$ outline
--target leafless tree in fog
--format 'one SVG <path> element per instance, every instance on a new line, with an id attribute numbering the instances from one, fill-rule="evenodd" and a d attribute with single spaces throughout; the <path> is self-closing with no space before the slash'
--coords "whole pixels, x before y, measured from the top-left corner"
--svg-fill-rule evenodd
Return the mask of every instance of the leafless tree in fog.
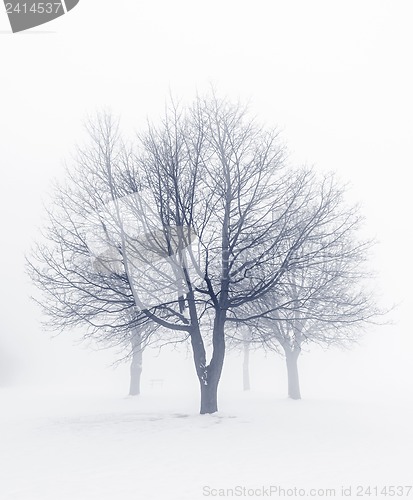
<path id="1" fill-rule="evenodd" d="M 55 184 L 52 201 L 47 208 L 47 223 L 40 240 L 27 258 L 27 266 L 30 277 L 42 294 L 34 299 L 40 304 L 46 317 L 45 326 L 52 331 L 69 330 L 78 326 L 86 327 L 85 338 L 92 338 L 102 345 L 122 348 L 122 358 L 131 359 L 130 395 L 135 395 L 140 393 L 140 377 L 142 369 L 142 352 L 156 333 L 157 325 L 151 322 L 140 312 L 135 303 L 130 281 L 114 246 L 106 246 L 101 249 L 92 246 L 90 240 L 94 238 L 94 224 L 88 218 L 89 214 L 95 214 L 111 200 L 107 178 L 107 165 L 112 162 L 124 161 L 123 150 L 119 146 L 118 130 L 115 122 L 101 121 L 89 129 L 92 144 L 86 148 L 78 150 L 72 166 L 68 169 L 65 183 Z"/>
<path id="2" fill-rule="evenodd" d="M 310 300 L 316 295 L 316 281 L 312 281 L 311 297 L 297 299 L 289 293 L 290 289 L 309 290 L 308 285 L 294 279 L 304 275 L 313 280 L 323 274 L 320 268 L 338 260 L 332 254 L 344 241 L 338 237 L 351 222 L 336 214 L 336 192 L 326 179 L 319 181 L 312 170 L 287 168 L 284 149 L 276 131 L 264 128 L 248 115 L 247 107 L 213 96 L 198 97 L 191 106 L 183 107 L 171 103 L 161 121 L 140 133 L 134 147 L 129 147 L 121 140 L 116 123 L 110 115 L 104 114 L 88 124 L 93 146 L 79 151 L 76 165 L 68 171 L 68 184 L 58 187 L 55 207 L 49 210 L 49 228 L 29 265 L 31 275 L 46 297 L 42 302 L 54 326 L 65 327 L 87 322 L 94 335 L 103 334 L 105 341 L 139 328 L 150 333 L 152 325 L 160 342 L 190 340 L 201 396 L 201 413 L 212 413 L 218 410 L 217 393 L 225 357 L 227 332 L 237 326 L 257 324 L 260 332 L 275 320 L 286 326 L 292 324 L 291 314 L 299 310 L 301 324 L 311 311 L 318 319 L 325 317 L 321 301 L 313 307 Z M 211 340 L 212 357 L 207 361 L 206 343 Z M 335 295 L 331 292 L 331 309 Z"/>
<path id="3" fill-rule="evenodd" d="M 288 395 L 293 399 L 301 399 L 297 361 L 303 346 L 310 343 L 318 344 L 324 347 L 337 346 L 346 346 L 356 341 L 366 325 L 376 321 L 384 312 L 377 307 L 371 289 L 371 275 L 367 263 L 373 241 L 360 239 L 362 220 L 358 207 L 346 204 L 344 196 L 346 189 L 335 181 L 334 176 L 330 175 L 314 185 L 318 185 L 318 211 L 316 228 L 311 233 L 307 233 L 304 221 L 297 221 L 303 232 L 303 240 L 298 262 L 294 266 L 289 266 L 277 288 L 252 306 L 256 313 L 250 314 L 252 339 L 268 348 L 278 351 L 280 345 L 285 356 L 288 376 Z"/>

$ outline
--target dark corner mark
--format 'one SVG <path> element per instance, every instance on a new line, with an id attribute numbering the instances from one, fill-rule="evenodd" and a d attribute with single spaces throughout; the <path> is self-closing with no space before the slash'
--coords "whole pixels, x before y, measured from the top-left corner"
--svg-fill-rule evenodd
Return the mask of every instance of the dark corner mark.
<path id="1" fill-rule="evenodd" d="M 26 0 L 3 0 L 13 33 L 16 33 L 36 27 L 51 21 L 63 15 L 74 8 L 79 2 L 79 0 L 60 0 L 56 1 Z"/>

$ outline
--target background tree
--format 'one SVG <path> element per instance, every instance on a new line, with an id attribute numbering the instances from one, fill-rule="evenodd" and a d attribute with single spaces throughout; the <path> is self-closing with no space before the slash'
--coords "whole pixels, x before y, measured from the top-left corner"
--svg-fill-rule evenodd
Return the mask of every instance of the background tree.
<path id="1" fill-rule="evenodd" d="M 52 331 L 70 330 L 79 326 L 84 328 L 84 339 L 92 339 L 100 345 L 118 348 L 126 352 L 125 358 L 132 358 L 131 371 L 130 394 L 140 393 L 140 376 L 142 369 L 142 354 L 157 326 L 153 324 L 137 309 L 131 288 L 131 284 L 121 262 L 118 249 L 106 245 L 102 246 L 93 231 L 93 224 L 89 219 L 111 200 L 105 176 L 108 163 L 126 161 L 125 150 L 121 147 L 117 126 L 113 121 L 102 118 L 89 127 L 91 143 L 87 148 L 78 149 L 75 161 L 66 171 L 66 182 L 55 183 L 52 199 L 47 210 L 47 224 L 43 231 L 43 241 L 37 243 L 27 258 L 28 273 L 41 293 L 35 299 L 40 305 L 46 317 L 45 326 Z"/>
<path id="2" fill-rule="evenodd" d="M 365 326 L 384 314 L 377 307 L 369 286 L 371 282 L 371 274 L 368 270 L 367 263 L 373 241 L 360 239 L 362 220 L 358 207 L 346 205 L 344 197 L 345 188 L 338 185 L 333 176 L 327 176 L 320 185 L 320 207 L 322 216 L 315 231 L 307 236 L 302 248 L 306 255 L 306 259 L 286 272 L 275 293 L 266 294 L 264 305 L 254 304 L 264 311 L 263 315 L 258 314 L 254 330 L 255 338 L 266 347 L 278 351 L 280 345 L 285 355 L 288 379 L 288 395 L 293 399 L 301 399 L 298 369 L 297 364 L 303 345 L 313 343 L 326 347 L 335 346 L 347 346 L 356 341 Z M 266 314 L 271 304 L 275 307 L 272 313 Z"/>

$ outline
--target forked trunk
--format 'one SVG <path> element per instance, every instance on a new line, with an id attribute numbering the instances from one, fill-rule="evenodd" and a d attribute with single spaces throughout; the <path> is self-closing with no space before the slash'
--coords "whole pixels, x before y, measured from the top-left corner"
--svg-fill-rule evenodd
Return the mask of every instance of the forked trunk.
<path id="1" fill-rule="evenodd" d="M 213 352 L 210 364 L 205 367 L 205 352 L 199 359 L 200 363 L 197 364 L 197 360 L 195 356 L 195 361 L 197 368 L 197 372 L 200 384 L 201 396 L 201 403 L 200 414 L 210 414 L 218 411 L 218 405 L 217 398 L 218 386 L 222 372 L 225 354 L 224 328 L 225 320 L 225 313 L 221 313 L 216 316 L 214 323 L 213 340 Z"/>

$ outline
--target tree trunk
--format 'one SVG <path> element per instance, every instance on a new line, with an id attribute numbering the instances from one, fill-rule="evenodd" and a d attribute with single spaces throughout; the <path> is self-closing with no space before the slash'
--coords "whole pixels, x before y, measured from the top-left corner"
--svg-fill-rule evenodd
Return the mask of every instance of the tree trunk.
<path id="1" fill-rule="evenodd" d="M 200 414 L 210 414 L 218 411 L 217 394 L 218 390 L 218 386 L 222 372 L 225 354 L 225 348 L 224 329 L 226 314 L 223 310 L 217 313 L 214 321 L 213 340 L 213 352 L 210 364 L 203 369 L 203 374 L 200 378 L 201 398 L 201 405 Z"/>
<path id="2" fill-rule="evenodd" d="M 129 395 L 135 396 L 140 394 L 140 387 L 142 368 L 143 349 L 142 348 L 142 335 L 137 329 L 133 331 L 131 340 L 132 348 L 132 360 L 130 368 L 130 388 Z"/>
<path id="3" fill-rule="evenodd" d="M 225 354 L 225 345 L 224 330 L 226 318 L 226 311 L 222 310 L 218 310 L 215 315 L 212 339 L 213 351 L 210 364 L 206 366 L 206 351 L 199 325 L 193 292 L 191 289 L 186 296 L 192 324 L 190 331 L 191 344 L 196 371 L 200 385 L 200 393 L 201 399 L 200 410 L 200 414 L 208 414 L 218 412 L 217 396 L 218 386 L 223 366 Z"/>
<path id="4" fill-rule="evenodd" d="M 250 379 L 249 366 L 250 344 L 247 340 L 244 340 L 243 343 L 244 350 L 243 369 L 243 390 L 245 391 L 249 391 L 250 389 Z"/>
<path id="5" fill-rule="evenodd" d="M 286 349 L 285 352 L 286 356 L 286 360 L 288 380 L 288 396 L 292 399 L 297 400 L 301 399 L 299 379 L 298 365 L 297 364 L 300 351 L 296 350 L 291 351 Z"/>
<path id="6" fill-rule="evenodd" d="M 218 388 L 218 382 L 214 382 L 210 379 L 207 384 L 201 382 L 201 403 L 200 414 L 209 414 L 217 412 L 218 410 L 217 394 Z"/>

